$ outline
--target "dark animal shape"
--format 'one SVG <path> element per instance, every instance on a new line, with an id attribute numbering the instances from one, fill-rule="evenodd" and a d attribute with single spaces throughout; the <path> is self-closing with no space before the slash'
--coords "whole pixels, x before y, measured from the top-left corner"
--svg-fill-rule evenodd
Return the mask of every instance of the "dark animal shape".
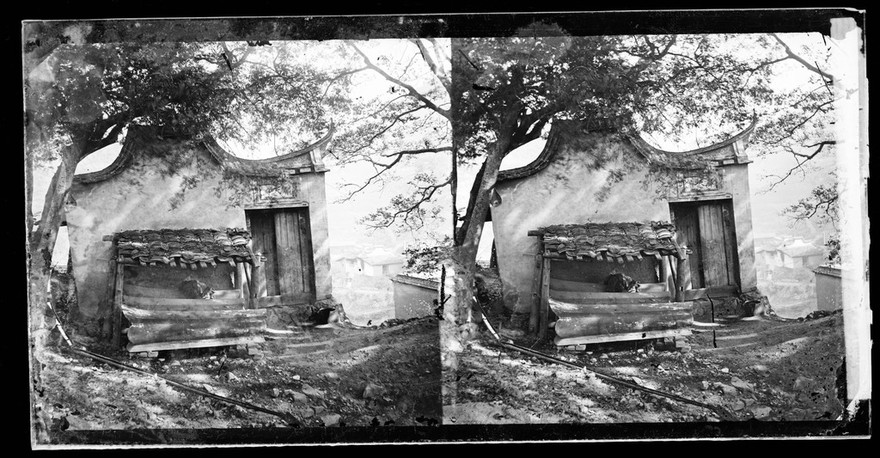
<path id="1" fill-rule="evenodd" d="M 213 289 L 207 284 L 199 280 L 189 278 L 180 283 L 180 290 L 187 298 L 196 299 L 213 299 Z"/>
<path id="2" fill-rule="evenodd" d="M 613 273 L 608 276 L 605 282 L 605 288 L 606 292 L 638 292 L 640 284 L 630 277 L 621 273 Z"/>

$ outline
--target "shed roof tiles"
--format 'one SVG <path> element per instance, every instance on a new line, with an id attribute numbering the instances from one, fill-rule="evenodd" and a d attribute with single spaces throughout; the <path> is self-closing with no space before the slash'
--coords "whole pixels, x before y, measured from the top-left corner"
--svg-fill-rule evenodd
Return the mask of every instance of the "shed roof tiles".
<path id="1" fill-rule="evenodd" d="M 532 233 L 540 236 L 545 256 L 556 257 L 563 257 L 570 260 L 599 259 L 622 262 L 640 260 L 645 256 L 658 257 L 668 255 L 679 257 L 679 248 L 683 254 L 685 249 L 678 246 L 675 240 L 675 228 L 673 224 L 666 222 L 639 223 L 635 222 L 611 222 L 603 223 L 567 224 L 544 227 Z"/>
<path id="2" fill-rule="evenodd" d="M 209 229 L 172 229 L 150 230 L 132 230 L 116 233 L 113 237 L 117 250 L 117 262 L 125 264 L 156 265 L 161 264 L 194 268 L 221 263 L 252 262 L 252 256 L 247 244 L 251 236 L 245 229 L 228 228 L 223 230 Z"/>

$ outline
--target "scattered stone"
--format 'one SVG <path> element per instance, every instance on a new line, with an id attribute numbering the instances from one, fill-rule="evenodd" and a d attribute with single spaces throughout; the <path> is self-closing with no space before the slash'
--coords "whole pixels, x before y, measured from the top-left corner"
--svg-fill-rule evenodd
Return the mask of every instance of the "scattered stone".
<path id="1" fill-rule="evenodd" d="M 751 398 L 746 398 L 745 401 L 746 406 L 751 407 L 756 401 L 755 399 Z"/>
<path id="2" fill-rule="evenodd" d="M 703 391 L 704 390 L 708 390 L 710 386 L 709 382 L 704 380 L 704 381 L 701 382 Z"/>
<path id="3" fill-rule="evenodd" d="M 277 398 L 280 394 L 280 390 L 277 388 L 272 388 L 271 392 L 271 396 L 274 398 Z"/>
<path id="4" fill-rule="evenodd" d="M 524 336 L 525 334 L 524 330 L 508 328 L 504 328 L 499 331 L 499 335 L 512 339 L 516 339 Z"/>
<path id="5" fill-rule="evenodd" d="M 240 379 L 234 374 L 235 373 L 230 372 L 228 373 L 227 374 L 227 380 L 230 381 L 235 381 Z"/>
<path id="6" fill-rule="evenodd" d="M 722 383 L 718 382 L 714 382 L 713 386 L 722 390 L 723 394 L 728 395 L 735 395 L 738 393 L 737 389 L 732 386 Z"/>
<path id="7" fill-rule="evenodd" d="M 737 377 L 731 377 L 731 385 L 737 388 L 748 391 L 754 391 L 754 385 L 741 379 Z"/>
<path id="8" fill-rule="evenodd" d="M 336 380 L 334 379 L 339 379 L 340 377 L 337 373 L 333 372 L 328 372 L 323 374 L 325 378 Z M 294 376 L 296 377 L 295 380 L 299 380 L 299 376 Z"/>
<path id="9" fill-rule="evenodd" d="M 798 376 L 793 385 L 793 389 L 799 391 L 807 391 L 811 388 L 814 383 L 814 380 L 810 378 L 802 376 Z"/>
<path id="10" fill-rule="evenodd" d="M 725 373 L 729 373 L 729 368 L 725 367 L 724 367 L 720 369 L 720 372 Z"/>
<path id="11" fill-rule="evenodd" d="M 299 375 L 293 375 L 292 378 L 292 380 L 297 381 L 301 380 L 301 376 Z"/>
<path id="12" fill-rule="evenodd" d="M 379 385 L 372 383 L 368 383 L 364 390 L 362 398 L 367 399 L 374 399 L 382 397 L 385 392 L 385 388 Z"/>
<path id="13" fill-rule="evenodd" d="M 342 417 L 338 414 L 327 414 L 320 417 L 324 425 L 328 427 L 338 425 Z"/>
<path id="14" fill-rule="evenodd" d="M 741 400 L 737 400 L 732 404 L 731 408 L 735 411 L 739 411 L 745 408 L 745 403 Z"/>
<path id="15" fill-rule="evenodd" d="M 765 418 L 769 416 L 772 410 L 770 407 L 762 406 L 753 406 L 750 410 L 756 418 Z"/>
<path id="16" fill-rule="evenodd" d="M 307 384 L 303 384 L 301 388 L 301 391 L 308 396 L 319 397 L 323 396 L 323 392 Z"/>
<path id="17" fill-rule="evenodd" d="M 182 363 L 178 360 L 173 360 L 170 364 L 170 366 L 180 366 L 181 364 Z"/>

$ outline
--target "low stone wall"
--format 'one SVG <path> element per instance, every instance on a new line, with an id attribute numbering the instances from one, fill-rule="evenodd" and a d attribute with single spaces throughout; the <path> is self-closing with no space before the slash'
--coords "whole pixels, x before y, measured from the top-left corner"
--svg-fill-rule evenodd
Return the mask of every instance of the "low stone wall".
<path id="1" fill-rule="evenodd" d="M 392 279 L 394 300 L 395 318 L 400 319 L 407 319 L 417 317 L 428 316 L 434 314 L 434 302 L 438 296 L 439 282 L 434 280 L 407 276 L 399 274 Z"/>
<path id="2" fill-rule="evenodd" d="M 825 266 L 819 266 L 813 270 L 815 277 L 815 285 L 818 309 L 831 311 L 842 308 L 842 286 L 843 288 L 841 269 L 835 267 Z"/>

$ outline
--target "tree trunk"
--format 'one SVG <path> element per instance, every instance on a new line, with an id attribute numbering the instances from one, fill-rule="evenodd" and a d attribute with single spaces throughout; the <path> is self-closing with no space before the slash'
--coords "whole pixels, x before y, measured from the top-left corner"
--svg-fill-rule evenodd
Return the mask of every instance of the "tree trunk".
<path id="1" fill-rule="evenodd" d="M 29 308 L 28 319 L 30 347 L 30 367 L 32 380 L 31 403 L 33 425 L 31 431 L 33 443 L 44 443 L 48 442 L 47 423 L 40 412 L 44 390 L 41 377 L 42 353 L 47 344 L 48 336 L 54 322 L 48 310 L 47 305 L 51 299 L 49 291 L 51 271 L 51 259 L 59 227 L 64 216 L 63 206 L 72 184 L 77 162 L 85 142 L 76 142 L 62 153 L 62 161 L 54 175 L 47 192 L 39 224 L 34 231 L 29 232 L 28 275 L 28 290 Z M 32 175 L 26 185 L 32 195 L 33 189 Z"/>
<path id="2" fill-rule="evenodd" d="M 502 160 L 508 151 L 512 128 L 503 128 L 498 136 L 498 140 L 489 151 L 482 167 L 482 172 L 471 193 L 471 203 L 464 225 L 460 230 L 454 247 L 451 261 L 454 274 L 454 306 L 446 309 L 444 324 L 441 330 L 443 345 L 442 363 L 445 369 L 452 371 L 457 369 L 457 354 L 463 350 L 463 344 L 476 334 L 477 326 L 474 320 L 471 302 L 474 296 L 473 285 L 475 275 L 477 250 L 489 205 L 492 190 L 495 184 Z"/>

